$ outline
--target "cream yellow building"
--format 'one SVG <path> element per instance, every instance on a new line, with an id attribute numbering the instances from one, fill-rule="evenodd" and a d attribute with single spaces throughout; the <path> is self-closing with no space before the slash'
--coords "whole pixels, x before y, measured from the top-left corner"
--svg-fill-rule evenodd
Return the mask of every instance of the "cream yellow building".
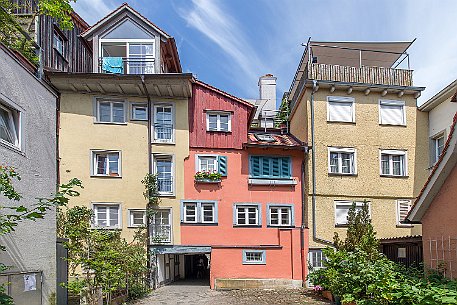
<path id="1" fill-rule="evenodd" d="M 423 135 L 427 133 L 427 117 L 416 109 L 416 100 L 424 88 L 412 86 L 412 71 L 408 69 L 392 69 L 393 65 L 399 62 L 406 56 L 407 43 L 326 43 L 309 41 L 288 96 L 291 107 L 290 124 L 291 132 L 309 145 L 310 149 L 306 167 L 307 212 L 310 231 L 310 265 L 321 268 L 322 248 L 332 242 L 335 231 L 344 236 L 348 210 L 354 201 L 359 205 L 364 200 L 368 201 L 372 222 L 379 238 L 398 237 L 421 234 L 420 226 L 405 225 L 401 223 L 428 174 L 428 145 Z"/>
<path id="2" fill-rule="evenodd" d="M 72 201 L 71 205 L 89 206 L 94 212 L 93 227 L 99 229 L 120 229 L 127 240 L 132 240 L 135 231 L 140 227 L 147 227 L 149 234 L 149 247 L 152 269 L 155 273 L 155 286 L 184 276 L 184 257 L 172 250 L 181 244 L 180 223 L 180 202 L 184 197 L 184 161 L 189 155 L 188 101 L 192 94 L 191 83 L 193 76 L 182 72 L 174 39 L 141 15 L 127 4 L 123 4 L 80 35 L 93 48 L 93 70 L 89 73 L 48 72 L 47 76 L 60 93 L 58 137 L 59 173 L 61 181 L 76 177 L 82 180 L 84 187 L 81 196 Z M 145 185 L 141 182 L 147 174 L 156 174 L 160 203 L 150 218 L 146 216 L 147 201 L 144 196 Z"/>

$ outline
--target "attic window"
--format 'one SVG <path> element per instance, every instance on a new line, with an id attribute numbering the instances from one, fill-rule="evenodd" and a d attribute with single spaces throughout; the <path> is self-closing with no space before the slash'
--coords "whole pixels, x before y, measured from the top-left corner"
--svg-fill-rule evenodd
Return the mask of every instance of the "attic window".
<path id="1" fill-rule="evenodd" d="M 275 142 L 275 140 L 271 135 L 267 134 L 256 134 L 255 137 L 260 141 L 271 142 Z"/>

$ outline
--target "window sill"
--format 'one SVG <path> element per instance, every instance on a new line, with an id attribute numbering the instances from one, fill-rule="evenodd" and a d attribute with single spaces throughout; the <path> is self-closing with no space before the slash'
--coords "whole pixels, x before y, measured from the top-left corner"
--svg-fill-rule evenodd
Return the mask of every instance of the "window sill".
<path id="1" fill-rule="evenodd" d="M 175 197 L 175 194 L 173 193 L 160 193 L 156 196 L 163 197 Z"/>
<path id="2" fill-rule="evenodd" d="M 389 126 L 396 127 L 394 126 L 399 127 L 407 127 L 407 125 L 405 124 L 391 124 L 379 123 L 380 126 Z"/>
<path id="3" fill-rule="evenodd" d="M 410 177 L 407 175 L 402 176 L 396 175 L 380 175 L 380 177 L 391 178 L 403 178 L 405 179 Z"/>
<path id="4" fill-rule="evenodd" d="M 399 228 L 410 228 L 414 226 L 415 225 L 409 224 L 397 224 L 396 227 Z"/>
<path id="5" fill-rule="evenodd" d="M 335 227 L 338 228 L 348 228 L 349 224 L 335 224 Z"/>
<path id="6" fill-rule="evenodd" d="M 195 179 L 195 183 L 204 184 L 218 184 L 222 182 L 222 180 L 220 179 L 216 180 L 206 179 Z"/>
<path id="7" fill-rule="evenodd" d="M 263 226 L 261 225 L 241 225 L 235 224 L 234 223 L 233 228 L 260 228 Z"/>
<path id="8" fill-rule="evenodd" d="M 127 125 L 127 122 L 122 122 L 124 123 L 118 122 L 106 122 L 94 121 L 94 124 L 107 125 Z"/>
<path id="9" fill-rule="evenodd" d="M 122 227 L 110 227 L 96 226 L 92 226 L 91 229 L 100 230 L 122 230 Z"/>
<path id="10" fill-rule="evenodd" d="M 244 262 L 241 264 L 246 265 L 266 265 L 266 262 Z"/>
<path id="11" fill-rule="evenodd" d="M 196 223 L 186 222 L 181 222 L 181 226 L 218 226 L 218 225 L 217 221 L 216 223 L 204 223 L 200 222 Z"/>
<path id="12" fill-rule="evenodd" d="M 329 172 L 328 175 L 331 176 L 356 176 L 359 174 L 355 173 L 333 173 Z"/>
<path id="13" fill-rule="evenodd" d="M 207 132 L 214 133 L 232 133 L 232 132 L 231 130 L 227 131 L 221 130 L 207 130 Z"/>
<path id="14" fill-rule="evenodd" d="M 171 145 L 175 145 L 175 142 L 173 141 L 160 141 L 154 140 L 150 143 L 153 144 L 158 144 Z"/>
<path id="15" fill-rule="evenodd" d="M 155 242 L 152 241 L 148 244 L 151 245 L 169 245 L 173 243 L 171 241 L 167 241 Z"/>
<path id="16" fill-rule="evenodd" d="M 118 179 L 123 177 L 119 175 L 119 176 L 102 175 L 93 175 L 93 174 L 89 176 L 92 178 L 109 178 Z"/>
<path id="17" fill-rule="evenodd" d="M 253 178 L 249 178 L 248 180 L 248 184 L 253 185 L 296 185 L 297 183 L 298 182 L 294 179 L 271 179 Z"/>
<path id="18" fill-rule="evenodd" d="M 356 122 L 354 121 L 335 121 L 327 120 L 327 123 L 333 124 L 335 124 L 333 123 L 338 124 L 352 125 L 356 125 Z"/>
<path id="19" fill-rule="evenodd" d="M 131 118 L 130 121 L 139 122 L 146 122 L 149 120 L 145 119 L 139 119 Z"/>
<path id="20" fill-rule="evenodd" d="M 25 153 L 18 147 L 10 143 L 0 139 L 0 145 L 6 148 L 24 156 L 25 156 Z"/>
<path id="21" fill-rule="evenodd" d="M 136 229 L 140 228 L 144 228 L 147 226 L 145 225 L 128 225 L 127 228 Z"/>
<path id="22" fill-rule="evenodd" d="M 277 228 L 281 229 L 281 228 L 285 229 L 289 229 L 296 228 L 295 225 L 273 225 L 269 224 L 271 225 L 267 225 L 267 228 Z"/>

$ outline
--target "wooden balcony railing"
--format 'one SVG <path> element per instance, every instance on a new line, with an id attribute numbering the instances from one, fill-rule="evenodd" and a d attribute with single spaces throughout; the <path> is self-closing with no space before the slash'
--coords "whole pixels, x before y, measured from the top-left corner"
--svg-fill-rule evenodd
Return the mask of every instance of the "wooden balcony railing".
<path id="1" fill-rule="evenodd" d="M 412 86 L 412 70 L 398 69 L 379 67 L 364 66 L 360 67 L 355 67 L 335 65 L 314 63 L 308 66 L 308 79 L 317 80 L 348 82 L 371 84 L 389 85 L 396 86 Z"/>

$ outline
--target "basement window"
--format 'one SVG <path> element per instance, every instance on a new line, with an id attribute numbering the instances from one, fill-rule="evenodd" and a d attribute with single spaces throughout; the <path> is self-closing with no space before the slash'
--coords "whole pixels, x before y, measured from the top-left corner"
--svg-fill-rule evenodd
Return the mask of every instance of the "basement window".
<path id="1" fill-rule="evenodd" d="M 243 264 L 266 264 L 266 251 L 264 250 L 243 250 Z"/>

